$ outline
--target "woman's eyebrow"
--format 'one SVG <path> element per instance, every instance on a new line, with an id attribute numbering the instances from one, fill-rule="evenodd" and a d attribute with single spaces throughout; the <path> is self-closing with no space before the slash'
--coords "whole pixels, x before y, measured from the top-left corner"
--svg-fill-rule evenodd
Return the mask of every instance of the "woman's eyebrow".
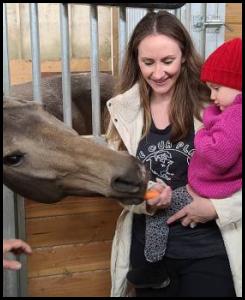
<path id="1" fill-rule="evenodd" d="M 176 57 L 173 55 L 167 55 L 169 56 L 162 57 L 161 60 L 169 59 L 173 59 Z M 154 58 L 148 57 L 141 57 L 142 60 L 154 60 Z"/>

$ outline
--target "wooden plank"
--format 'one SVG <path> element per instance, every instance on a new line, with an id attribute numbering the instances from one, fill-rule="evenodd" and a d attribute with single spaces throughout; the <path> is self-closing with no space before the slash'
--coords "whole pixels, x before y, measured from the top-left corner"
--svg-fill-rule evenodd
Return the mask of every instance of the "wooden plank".
<path id="1" fill-rule="evenodd" d="M 117 219 L 119 215 L 120 211 L 107 211 L 105 212 L 90 212 L 81 214 L 52 217 L 36 218 L 26 220 L 26 231 L 27 241 L 33 248 L 36 247 L 50 246 L 77 243 L 91 242 L 107 240 L 111 240 L 113 236 Z"/>
<path id="2" fill-rule="evenodd" d="M 28 257 L 28 278 L 51 275 L 64 274 L 79 272 L 101 270 L 110 268 L 110 263 L 111 241 L 103 241 L 105 242 L 100 242 L 85 244 L 65 245 L 53 247 L 35 248 L 34 247 L 32 255 Z"/>
<path id="3" fill-rule="evenodd" d="M 119 210 L 122 210 L 122 208 L 116 199 L 111 198 L 99 197 L 74 197 L 70 196 L 63 199 L 59 202 L 51 204 L 38 203 L 28 199 L 25 200 L 26 218 L 45 217 L 50 216 L 54 216 L 83 213 L 92 212 Z"/>
<path id="4" fill-rule="evenodd" d="M 225 31 L 225 40 L 229 40 L 234 38 L 237 37 L 242 37 L 242 4 L 240 3 L 227 3 L 226 6 L 226 16 L 225 21 L 228 26 L 233 30 L 231 31 L 226 28 Z"/>
<path id="5" fill-rule="evenodd" d="M 242 4 L 240 3 L 227 3 L 226 6 L 226 23 L 228 23 L 228 25 L 231 23 L 241 24 L 242 22 Z"/>
<path id="6" fill-rule="evenodd" d="M 10 61 L 11 77 L 11 84 L 18 84 L 31 81 L 32 79 L 32 62 L 28 60 L 14 59 Z M 90 72 L 90 58 L 82 58 L 80 59 L 71 59 L 71 72 Z M 61 62 L 57 60 L 58 61 L 41 61 L 41 72 L 47 73 L 52 72 L 62 72 L 61 66 Z M 100 72 L 111 72 L 110 59 L 100 59 Z"/>
<path id="7" fill-rule="evenodd" d="M 237 37 L 242 37 L 242 26 L 239 24 L 229 24 L 229 28 L 230 27 L 232 28 L 232 32 L 226 29 L 225 32 L 225 39 L 226 41 Z"/>
<path id="8" fill-rule="evenodd" d="M 109 297 L 110 291 L 110 274 L 109 270 L 104 270 L 102 271 L 90 272 L 74 273 L 70 273 L 62 275 L 53 276 L 49 276 L 34 278 L 29 279 L 29 285 L 28 296 L 39 297 L 98 297 Z"/>

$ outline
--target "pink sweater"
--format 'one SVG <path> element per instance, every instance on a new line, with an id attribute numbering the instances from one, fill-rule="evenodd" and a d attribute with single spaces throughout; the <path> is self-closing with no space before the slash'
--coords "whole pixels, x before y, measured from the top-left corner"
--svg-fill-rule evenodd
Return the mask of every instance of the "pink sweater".
<path id="1" fill-rule="evenodd" d="M 188 178 L 189 184 L 197 194 L 204 197 L 211 198 L 222 198 L 227 197 L 242 188 L 242 100 L 242 96 L 240 93 L 235 99 L 232 105 L 221 112 L 217 106 L 212 105 L 205 109 L 203 119 L 204 128 L 201 129 L 196 133 L 194 143 L 195 147 L 195 151 L 190 163 L 188 170 Z"/>

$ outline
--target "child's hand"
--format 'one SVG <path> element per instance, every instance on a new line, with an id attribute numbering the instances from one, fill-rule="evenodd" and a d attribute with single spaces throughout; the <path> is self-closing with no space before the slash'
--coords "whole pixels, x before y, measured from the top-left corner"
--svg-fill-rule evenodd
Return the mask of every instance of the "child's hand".
<path id="1" fill-rule="evenodd" d="M 160 209 L 163 209 L 168 207 L 171 203 L 172 191 L 170 187 L 168 186 L 164 186 L 160 183 L 158 182 L 152 188 L 147 191 L 144 198 L 149 206 L 154 206 Z"/>

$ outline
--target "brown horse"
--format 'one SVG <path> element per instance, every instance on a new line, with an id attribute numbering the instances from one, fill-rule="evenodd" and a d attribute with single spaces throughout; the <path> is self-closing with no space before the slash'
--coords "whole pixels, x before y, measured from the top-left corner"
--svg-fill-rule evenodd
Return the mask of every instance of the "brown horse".
<path id="1" fill-rule="evenodd" d="M 4 97 L 3 106 L 3 182 L 11 189 L 23 196 L 40 202 L 49 203 L 55 202 L 68 195 L 91 195 L 97 193 L 106 196 L 115 197 L 127 204 L 137 204 L 143 201 L 143 197 L 146 187 L 146 176 L 145 169 L 137 159 L 125 153 L 117 152 L 82 137 L 75 131 L 49 113 L 43 110 L 42 106 L 33 101 L 26 100 L 9 97 Z"/>
<path id="2" fill-rule="evenodd" d="M 80 135 L 85 135 L 92 134 L 92 115 L 91 92 L 91 73 L 71 73 L 71 82 L 73 127 Z M 62 75 L 58 74 L 42 78 L 41 83 L 41 90 L 44 109 L 56 117 L 60 120 L 63 120 L 62 88 Z M 100 92 L 102 119 L 106 101 L 112 97 L 115 84 L 115 80 L 113 76 L 109 74 L 100 72 L 99 76 L 100 82 Z M 21 98 L 28 100 L 33 100 L 33 93 L 32 82 L 28 82 L 22 84 L 11 86 L 11 96 Z"/>

